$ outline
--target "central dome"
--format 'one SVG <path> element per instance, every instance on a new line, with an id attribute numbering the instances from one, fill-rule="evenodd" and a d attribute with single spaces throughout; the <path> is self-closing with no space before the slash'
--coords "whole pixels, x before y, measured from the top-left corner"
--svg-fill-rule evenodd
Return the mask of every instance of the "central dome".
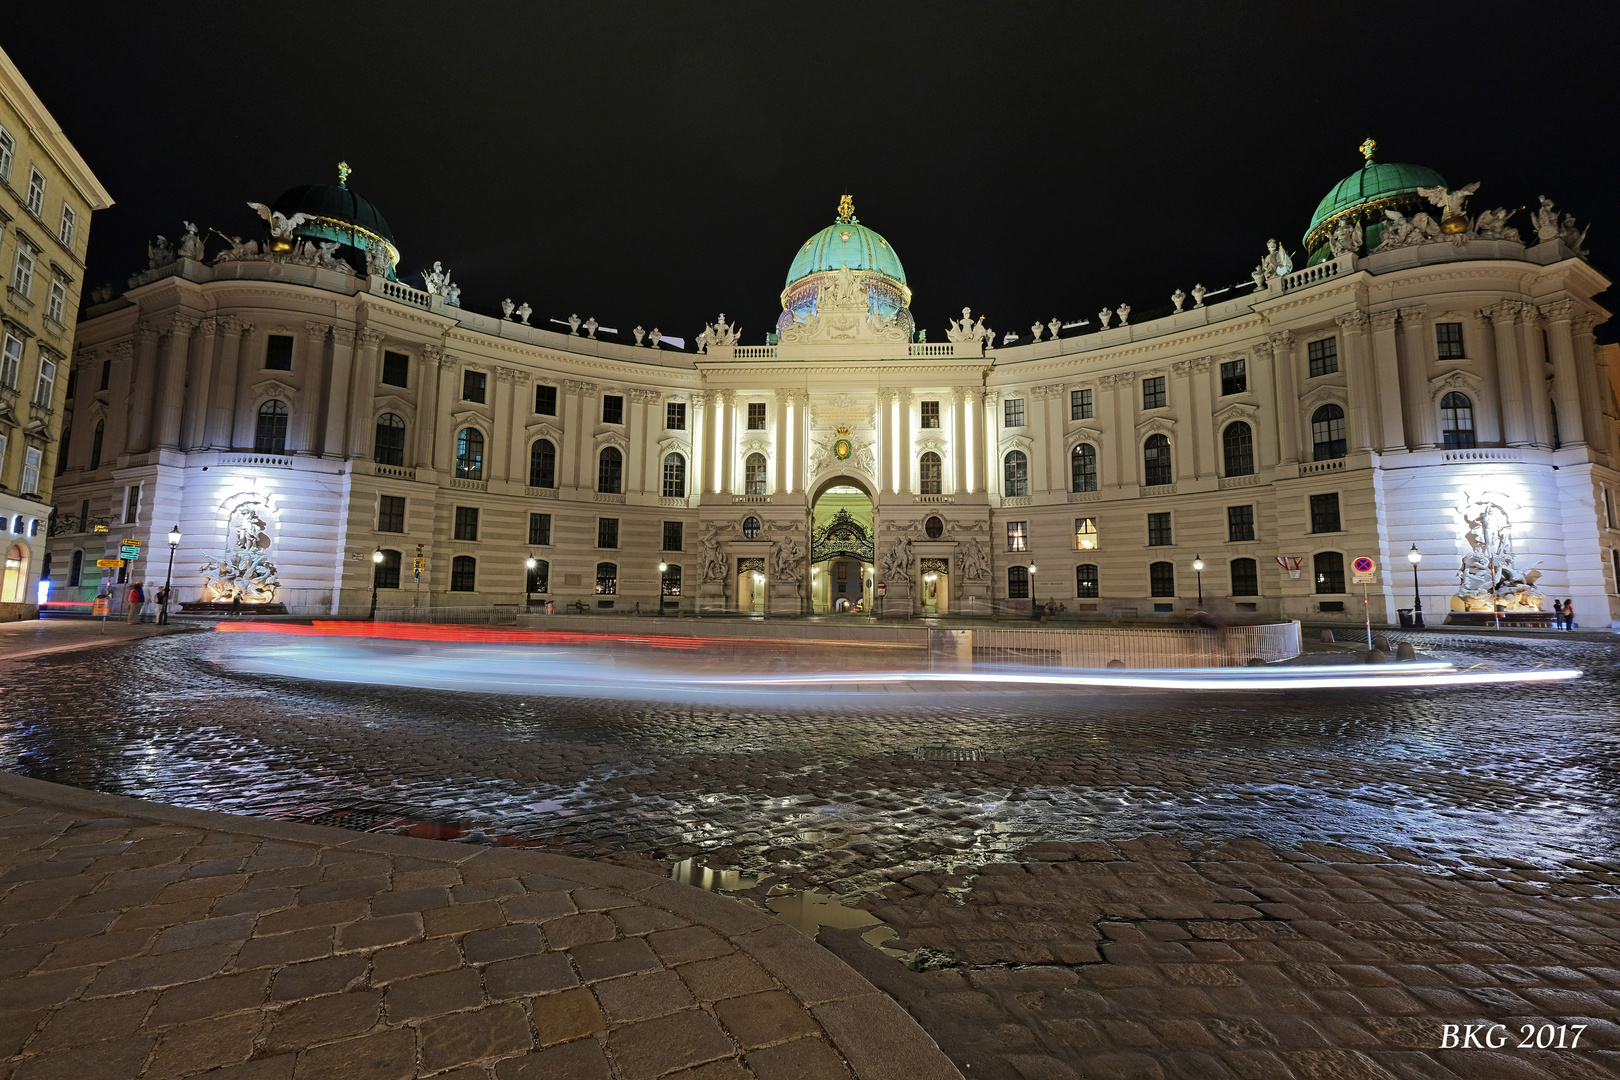
<path id="1" fill-rule="evenodd" d="M 400 256 L 394 236 L 387 222 L 376 206 L 347 187 L 346 180 L 351 171 L 346 163 L 340 163 L 338 184 L 307 185 L 288 189 L 271 204 L 271 210 L 289 217 L 299 213 L 307 215 L 309 219 L 294 229 L 294 235 L 313 241 L 338 241 L 347 249 L 343 254 L 359 274 L 366 271 L 365 251 L 374 246 L 386 249 L 390 268 L 397 264 Z"/>
<path id="2" fill-rule="evenodd" d="M 1419 165 L 1377 162 L 1372 158 L 1377 144 L 1369 138 L 1360 148 L 1365 160 L 1363 167 L 1337 183 L 1319 203 L 1304 237 L 1304 245 L 1312 264 L 1328 256 L 1327 240 L 1337 222 L 1344 217 L 1352 217 L 1369 229 L 1368 248 L 1373 246 L 1385 220 L 1383 210 L 1390 209 L 1409 213 L 1429 205 L 1417 192 L 1420 187 L 1445 187 L 1444 178 L 1435 170 Z"/>
<path id="3" fill-rule="evenodd" d="M 870 270 L 905 284 L 906 277 L 897 253 L 884 237 L 863 225 L 852 214 L 847 221 L 841 219 L 819 231 L 804 243 L 796 254 L 788 272 L 786 282 L 787 287 L 813 273 L 835 271 L 846 265 L 850 270 Z"/>
<path id="4" fill-rule="evenodd" d="M 810 237 L 799 249 L 790 266 L 781 299 L 783 312 L 778 322 L 779 332 L 822 313 L 820 299 L 825 291 L 834 287 L 834 279 L 843 276 L 865 295 L 868 315 L 883 321 L 902 318 L 909 328 L 909 306 L 911 294 L 899 256 L 883 236 L 858 222 L 849 194 L 841 199 L 835 221 Z"/>

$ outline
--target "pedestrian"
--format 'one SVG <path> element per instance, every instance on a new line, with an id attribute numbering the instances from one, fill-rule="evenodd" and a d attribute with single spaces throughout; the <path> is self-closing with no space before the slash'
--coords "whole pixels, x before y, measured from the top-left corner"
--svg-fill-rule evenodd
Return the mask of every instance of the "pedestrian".
<path id="1" fill-rule="evenodd" d="M 1572 630 L 1575 628 L 1573 603 L 1571 598 L 1565 598 L 1563 606 L 1563 618 L 1565 630 Z"/>
<path id="2" fill-rule="evenodd" d="M 1561 630 L 1565 628 L 1564 623 L 1564 600 L 1555 598 L 1553 603 L 1554 623 L 1554 628 Z"/>
<path id="3" fill-rule="evenodd" d="M 126 622 L 132 624 L 136 623 L 140 620 L 141 610 L 145 600 L 142 582 L 136 582 L 131 586 L 126 595 Z"/>
<path id="4" fill-rule="evenodd" d="M 233 595 L 230 606 L 230 614 L 233 619 L 240 617 L 243 605 L 240 592 Z"/>
<path id="5" fill-rule="evenodd" d="M 157 595 L 158 614 L 157 621 L 160 625 L 168 623 L 168 616 L 169 590 L 167 586 L 159 588 Z"/>

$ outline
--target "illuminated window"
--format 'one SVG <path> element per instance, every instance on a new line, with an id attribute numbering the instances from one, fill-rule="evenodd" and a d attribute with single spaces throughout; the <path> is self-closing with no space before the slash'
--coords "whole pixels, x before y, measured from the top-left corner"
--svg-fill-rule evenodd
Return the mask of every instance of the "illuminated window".
<path id="1" fill-rule="evenodd" d="M 942 461 L 939 455 L 933 452 L 924 452 L 919 460 L 920 494 L 927 495 L 940 495 L 942 491 Z"/>
<path id="2" fill-rule="evenodd" d="M 1013 521 L 1007 523 L 1007 551 L 1012 552 L 1024 552 L 1028 550 L 1028 521 Z"/>
<path id="3" fill-rule="evenodd" d="M 534 568 L 529 570 L 526 566 L 526 593 L 549 593 L 549 561 L 541 559 L 536 559 Z"/>
<path id="4" fill-rule="evenodd" d="M 1075 522 L 1075 541 L 1077 550 L 1090 551 L 1098 549 L 1099 545 L 1099 535 L 1096 517 L 1076 517 Z"/>
<path id="5" fill-rule="evenodd" d="M 660 587 L 661 597 L 680 597 L 682 593 L 682 568 L 677 565 L 667 565 L 661 573 Z"/>
<path id="6" fill-rule="evenodd" d="M 1076 568 L 1076 596 L 1080 598 L 1095 598 L 1100 595 L 1099 570 L 1097 564 L 1079 564 Z"/>
<path id="7" fill-rule="evenodd" d="M 670 453 L 664 458 L 663 469 L 663 496 L 667 498 L 684 498 L 686 494 L 686 461 L 680 453 Z"/>
<path id="8" fill-rule="evenodd" d="M 764 455 L 759 453 L 749 454 L 745 462 L 745 495 L 766 495 L 767 465 Z"/>
<path id="9" fill-rule="evenodd" d="M 745 539 L 750 540 L 758 539 L 762 529 L 761 521 L 758 517 L 750 516 L 744 519 L 742 527 L 742 532 Z"/>
<path id="10" fill-rule="evenodd" d="M 484 436 L 478 429 L 468 427 L 458 432 L 455 474 L 457 478 L 477 480 L 482 479 L 484 446 Z"/>
<path id="11" fill-rule="evenodd" d="M 617 564 L 609 562 L 603 562 L 596 565 L 595 590 L 596 595 L 616 595 L 617 587 Z"/>

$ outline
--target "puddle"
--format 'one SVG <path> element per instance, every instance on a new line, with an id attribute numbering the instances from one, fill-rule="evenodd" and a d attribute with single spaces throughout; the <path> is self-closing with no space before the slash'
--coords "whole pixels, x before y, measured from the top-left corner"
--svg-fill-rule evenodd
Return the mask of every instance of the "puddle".
<path id="1" fill-rule="evenodd" d="M 687 884 L 709 891 L 741 891 L 756 887 L 767 875 L 746 875 L 735 869 L 716 870 L 699 864 L 692 857 L 675 862 L 671 870 L 671 879 L 683 884 Z"/>
<path id="2" fill-rule="evenodd" d="M 870 912 L 845 906 L 836 896 L 814 889 L 768 897 L 765 905 L 782 920 L 808 936 L 814 937 L 821 925 L 843 930 L 878 925 L 882 921 Z"/>

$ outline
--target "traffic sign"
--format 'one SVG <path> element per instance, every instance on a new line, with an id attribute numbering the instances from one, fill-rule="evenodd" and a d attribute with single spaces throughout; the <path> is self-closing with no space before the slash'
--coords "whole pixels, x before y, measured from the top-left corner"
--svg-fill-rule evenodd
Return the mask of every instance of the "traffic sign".
<path id="1" fill-rule="evenodd" d="M 1366 584 L 1376 580 L 1377 572 L 1377 564 L 1373 559 L 1366 557 L 1358 557 L 1352 562 L 1353 576 L 1353 583 Z"/>
<path id="2" fill-rule="evenodd" d="M 110 608 L 109 599 L 106 595 L 99 595 L 93 600 L 92 616 L 108 616 Z"/>
<path id="3" fill-rule="evenodd" d="M 122 568 L 124 565 L 124 559 L 98 559 L 96 565 L 100 568 Z"/>
<path id="4" fill-rule="evenodd" d="M 134 560 L 139 558 L 141 554 L 141 550 L 139 546 L 132 546 L 126 543 L 122 546 L 120 554 L 125 559 Z"/>

